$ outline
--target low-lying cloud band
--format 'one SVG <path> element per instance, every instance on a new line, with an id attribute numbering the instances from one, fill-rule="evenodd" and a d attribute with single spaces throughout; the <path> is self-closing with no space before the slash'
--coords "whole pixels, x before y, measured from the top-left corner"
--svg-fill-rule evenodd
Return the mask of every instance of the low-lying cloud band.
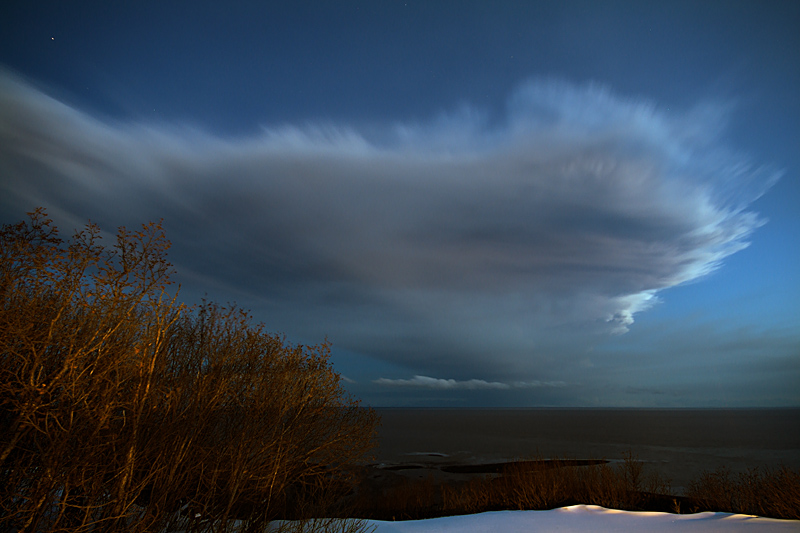
<path id="1" fill-rule="evenodd" d="M 401 387 L 415 387 L 439 390 L 495 390 L 528 389 L 544 387 L 562 387 L 567 384 L 562 381 L 551 381 L 547 382 L 535 381 L 517 381 L 509 383 L 499 382 L 491 382 L 483 380 L 475 379 L 460 381 L 453 379 L 432 378 L 427 376 L 416 375 L 410 379 L 399 379 L 379 378 L 373 383 L 384 386 Z"/>

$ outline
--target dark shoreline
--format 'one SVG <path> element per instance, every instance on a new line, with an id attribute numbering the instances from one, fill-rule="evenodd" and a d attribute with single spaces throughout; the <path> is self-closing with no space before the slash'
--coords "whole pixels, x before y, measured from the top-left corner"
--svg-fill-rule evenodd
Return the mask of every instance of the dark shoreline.
<path id="1" fill-rule="evenodd" d="M 447 464 L 438 465 L 427 463 L 412 462 L 378 466 L 370 465 L 374 468 L 386 471 L 427 470 L 437 470 L 445 473 L 474 475 L 479 474 L 502 474 L 504 470 L 514 467 L 524 470 L 534 471 L 554 468 L 584 466 L 591 466 L 609 463 L 611 461 L 600 459 L 539 459 L 537 460 L 518 460 L 493 463 Z M 439 456 L 434 453 L 429 456 Z"/>

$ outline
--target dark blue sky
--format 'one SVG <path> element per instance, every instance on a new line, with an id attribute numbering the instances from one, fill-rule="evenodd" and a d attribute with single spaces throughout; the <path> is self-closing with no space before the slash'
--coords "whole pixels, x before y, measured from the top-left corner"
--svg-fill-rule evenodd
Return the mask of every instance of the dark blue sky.
<path id="1" fill-rule="evenodd" d="M 43 204 L 66 231 L 91 219 L 107 229 L 163 218 L 185 299 L 235 300 L 276 331 L 302 342 L 333 341 L 335 366 L 355 394 L 376 405 L 762 406 L 800 405 L 800 253 L 796 244 L 800 229 L 800 4 L 793 2 L 401 2 L 169 2 L 13 2 L 0 8 L 0 222 L 16 222 L 35 206 Z"/>

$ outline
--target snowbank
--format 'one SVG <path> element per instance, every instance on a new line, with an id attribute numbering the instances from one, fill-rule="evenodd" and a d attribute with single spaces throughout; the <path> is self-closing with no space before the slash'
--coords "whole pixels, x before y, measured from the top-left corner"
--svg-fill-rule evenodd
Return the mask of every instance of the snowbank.
<path id="1" fill-rule="evenodd" d="M 422 520 L 397 522 L 367 521 L 375 527 L 375 533 L 435 533 L 456 532 L 460 533 L 497 532 L 509 533 L 548 532 L 570 533 L 601 532 L 625 532 L 672 533 L 683 532 L 704 533 L 769 532 L 800 532 L 800 521 L 771 519 L 737 514 L 709 512 L 685 515 L 650 512 L 633 512 L 614 510 L 588 505 L 578 505 L 547 511 L 504 511 Z"/>

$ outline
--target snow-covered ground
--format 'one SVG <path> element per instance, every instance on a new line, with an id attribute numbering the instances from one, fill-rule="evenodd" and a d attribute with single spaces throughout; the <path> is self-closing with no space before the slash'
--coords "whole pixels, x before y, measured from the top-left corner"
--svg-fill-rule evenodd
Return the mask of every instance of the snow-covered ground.
<path id="1" fill-rule="evenodd" d="M 590 505 L 578 505 L 547 511 L 504 511 L 413 521 L 392 522 L 378 521 L 367 521 L 375 527 L 375 533 L 443 533 L 449 532 L 468 533 L 488 532 L 519 533 L 547 532 L 570 533 L 598 532 L 602 533 L 621 532 L 676 533 L 681 532 L 704 533 L 800 532 L 800 521 L 771 519 L 737 514 L 707 512 L 698 514 L 680 515 L 666 513 L 618 511 Z"/>

